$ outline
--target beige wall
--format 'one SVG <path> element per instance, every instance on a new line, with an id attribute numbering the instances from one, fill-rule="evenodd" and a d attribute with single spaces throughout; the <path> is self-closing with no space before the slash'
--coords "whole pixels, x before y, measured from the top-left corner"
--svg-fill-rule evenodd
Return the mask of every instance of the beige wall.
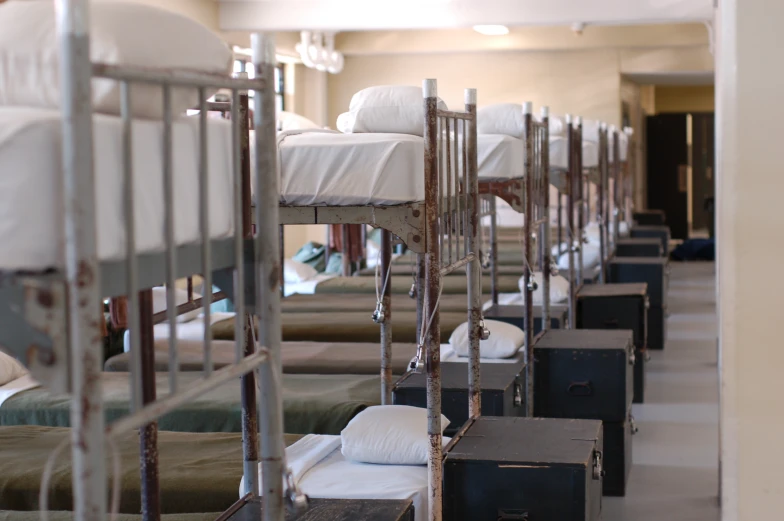
<path id="1" fill-rule="evenodd" d="M 721 0 L 717 40 L 717 212 L 718 300 L 720 337 L 722 493 L 722 521 L 756 521 L 781 519 L 784 511 L 784 452 L 780 446 L 784 436 L 784 405 L 780 396 L 784 351 L 781 347 L 781 296 L 784 292 L 784 279 L 773 276 L 761 266 L 774 265 L 784 252 L 781 228 L 781 195 L 784 191 L 784 178 L 781 174 L 781 122 L 784 118 L 784 105 L 780 96 L 784 89 L 784 71 L 772 65 L 779 61 L 784 38 L 780 22 L 784 17 L 784 3 L 765 0 Z"/>
<path id="2" fill-rule="evenodd" d="M 715 106 L 714 99 L 715 97 L 714 88 L 711 84 L 706 86 L 656 86 L 655 91 L 655 113 L 680 112 L 713 112 Z"/>
<path id="3" fill-rule="evenodd" d="M 343 73 L 328 77 L 329 109 L 329 122 L 333 125 L 338 115 L 347 109 L 352 95 L 362 88 L 384 84 L 399 84 L 420 85 L 424 78 L 438 78 L 439 96 L 451 107 L 460 107 L 463 102 L 463 89 L 469 87 L 478 88 L 479 106 L 494 103 L 532 101 L 536 107 L 548 104 L 554 114 L 570 113 L 588 118 L 604 120 L 616 124 L 620 122 L 619 89 L 619 77 L 616 52 L 609 50 L 571 52 L 480 52 L 441 54 L 404 54 L 369 56 L 347 56 Z"/>

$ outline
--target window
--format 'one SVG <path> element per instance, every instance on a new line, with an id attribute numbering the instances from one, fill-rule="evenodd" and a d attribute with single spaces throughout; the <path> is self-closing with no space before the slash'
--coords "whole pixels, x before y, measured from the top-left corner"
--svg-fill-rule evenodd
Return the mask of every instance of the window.
<path id="1" fill-rule="evenodd" d="M 275 68 L 274 73 L 274 81 L 276 108 L 278 112 L 284 110 L 284 72 L 282 64 L 278 64 Z M 250 79 L 254 78 L 255 71 L 249 61 L 237 59 L 234 63 L 234 72 L 247 72 Z M 253 97 L 253 92 L 250 92 L 248 96 Z"/>

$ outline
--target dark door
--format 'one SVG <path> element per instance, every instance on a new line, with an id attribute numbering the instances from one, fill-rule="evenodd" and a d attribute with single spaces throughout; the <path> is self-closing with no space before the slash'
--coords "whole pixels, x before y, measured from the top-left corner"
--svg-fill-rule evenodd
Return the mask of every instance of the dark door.
<path id="1" fill-rule="evenodd" d="M 693 113 L 692 117 L 693 121 L 692 170 L 693 174 L 692 181 L 693 196 L 692 201 L 693 206 L 692 225 L 692 230 L 709 230 L 712 225 L 712 212 L 706 209 L 706 200 L 714 196 L 714 113 Z"/>
<path id="2" fill-rule="evenodd" d="M 660 209 L 665 211 L 672 238 L 677 239 L 688 239 L 688 169 L 687 114 L 661 114 L 647 117 L 647 208 L 652 209 Z"/>

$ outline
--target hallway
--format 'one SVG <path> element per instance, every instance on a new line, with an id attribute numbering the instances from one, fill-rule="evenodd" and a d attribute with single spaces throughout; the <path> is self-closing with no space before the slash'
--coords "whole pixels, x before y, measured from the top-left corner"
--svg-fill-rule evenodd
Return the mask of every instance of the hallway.
<path id="1" fill-rule="evenodd" d="M 647 369 L 646 404 L 635 404 L 633 410 L 640 432 L 633 438 L 633 463 L 626 498 L 604 498 L 604 521 L 716 521 L 720 518 L 718 502 L 718 413 L 717 335 L 715 281 L 715 263 L 677 263 L 673 262 L 668 303 L 670 314 L 667 324 L 667 343 L 664 352 L 653 351 Z"/>

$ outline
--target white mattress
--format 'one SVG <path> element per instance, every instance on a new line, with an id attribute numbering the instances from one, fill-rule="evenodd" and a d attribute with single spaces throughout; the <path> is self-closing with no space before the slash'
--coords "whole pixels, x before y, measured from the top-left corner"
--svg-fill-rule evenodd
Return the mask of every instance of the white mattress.
<path id="1" fill-rule="evenodd" d="M 63 187 L 61 115 L 58 111 L 32 108 L 2 107 L 0 114 L 0 270 L 35 270 L 62 266 L 63 217 L 64 213 L 62 198 Z M 98 256 L 100 260 L 120 259 L 125 255 L 125 239 L 121 137 L 122 125 L 120 117 L 97 115 L 93 119 Z M 162 122 L 140 120 L 133 124 L 133 157 L 135 184 L 136 247 L 141 253 L 164 249 L 163 222 L 164 216 L 162 174 Z M 175 194 L 175 238 L 178 245 L 199 241 L 198 200 L 198 120 L 182 118 L 173 125 L 173 155 Z M 231 129 L 226 121 L 210 120 L 208 141 L 210 226 L 212 239 L 232 234 Z"/>
<path id="2" fill-rule="evenodd" d="M 566 170 L 568 166 L 568 138 L 559 136 L 551 136 L 549 140 L 549 147 L 550 165 L 551 169 Z M 590 141 L 583 140 L 582 146 L 583 150 L 583 168 L 590 168 L 598 166 L 598 151 L 599 147 L 597 143 Z"/>
<path id="3" fill-rule="evenodd" d="M 393 205 L 424 200 L 424 143 L 422 137 L 399 134 L 369 133 L 344 134 L 337 132 L 301 132 L 281 133 L 278 138 L 278 148 L 281 180 L 281 202 L 290 205 L 331 205 L 335 206 L 364 205 Z"/>
<path id="4" fill-rule="evenodd" d="M 347 460 L 341 453 L 340 436 L 308 435 L 286 449 L 287 463 L 301 491 L 312 498 L 353 499 L 409 499 L 413 502 L 415 513 L 415 521 L 425 521 L 429 520 L 427 504 L 428 474 L 426 465 L 387 465 L 358 463 Z M 244 495 L 244 477 L 240 482 L 240 496 Z"/>
<path id="5" fill-rule="evenodd" d="M 192 320 L 187 322 L 177 323 L 177 338 L 184 340 L 204 340 L 205 324 L 204 315 L 200 315 Z M 153 332 L 154 340 L 165 340 L 169 338 L 170 332 L 170 326 L 168 322 L 153 325 Z M 232 312 L 212 312 L 210 315 L 210 325 L 233 317 L 236 314 Z M 126 330 L 123 337 L 123 344 L 124 352 L 130 352 L 130 331 Z"/>
<path id="6" fill-rule="evenodd" d="M 323 274 L 319 274 L 311 279 L 297 283 L 284 283 L 284 296 L 288 297 L 289 295 L 300 294 L 310 295 L 315 293 L 317 285 L 326 280 L 333 278 L 338 275 L 325 273 Z"/>
<path id="7" fill-rule="evenodd" d="M 524 145 L 522 140 L 507 135 L 489 134 L 479 134 L 477 138 L 478 176 L 483 179 L 506 179 L 518 177 L 522 177 L 524 165 L 523 166 Z"/>
<path id="8" fill-rule="evenodd" d="M 29 373 L 10 382 L 3 386 L 0 386 L 0 408 L 4 403 L 4 402 L 16 395 L 24 391 L 40 387 L 40 383 L 33 378 Z"/>

